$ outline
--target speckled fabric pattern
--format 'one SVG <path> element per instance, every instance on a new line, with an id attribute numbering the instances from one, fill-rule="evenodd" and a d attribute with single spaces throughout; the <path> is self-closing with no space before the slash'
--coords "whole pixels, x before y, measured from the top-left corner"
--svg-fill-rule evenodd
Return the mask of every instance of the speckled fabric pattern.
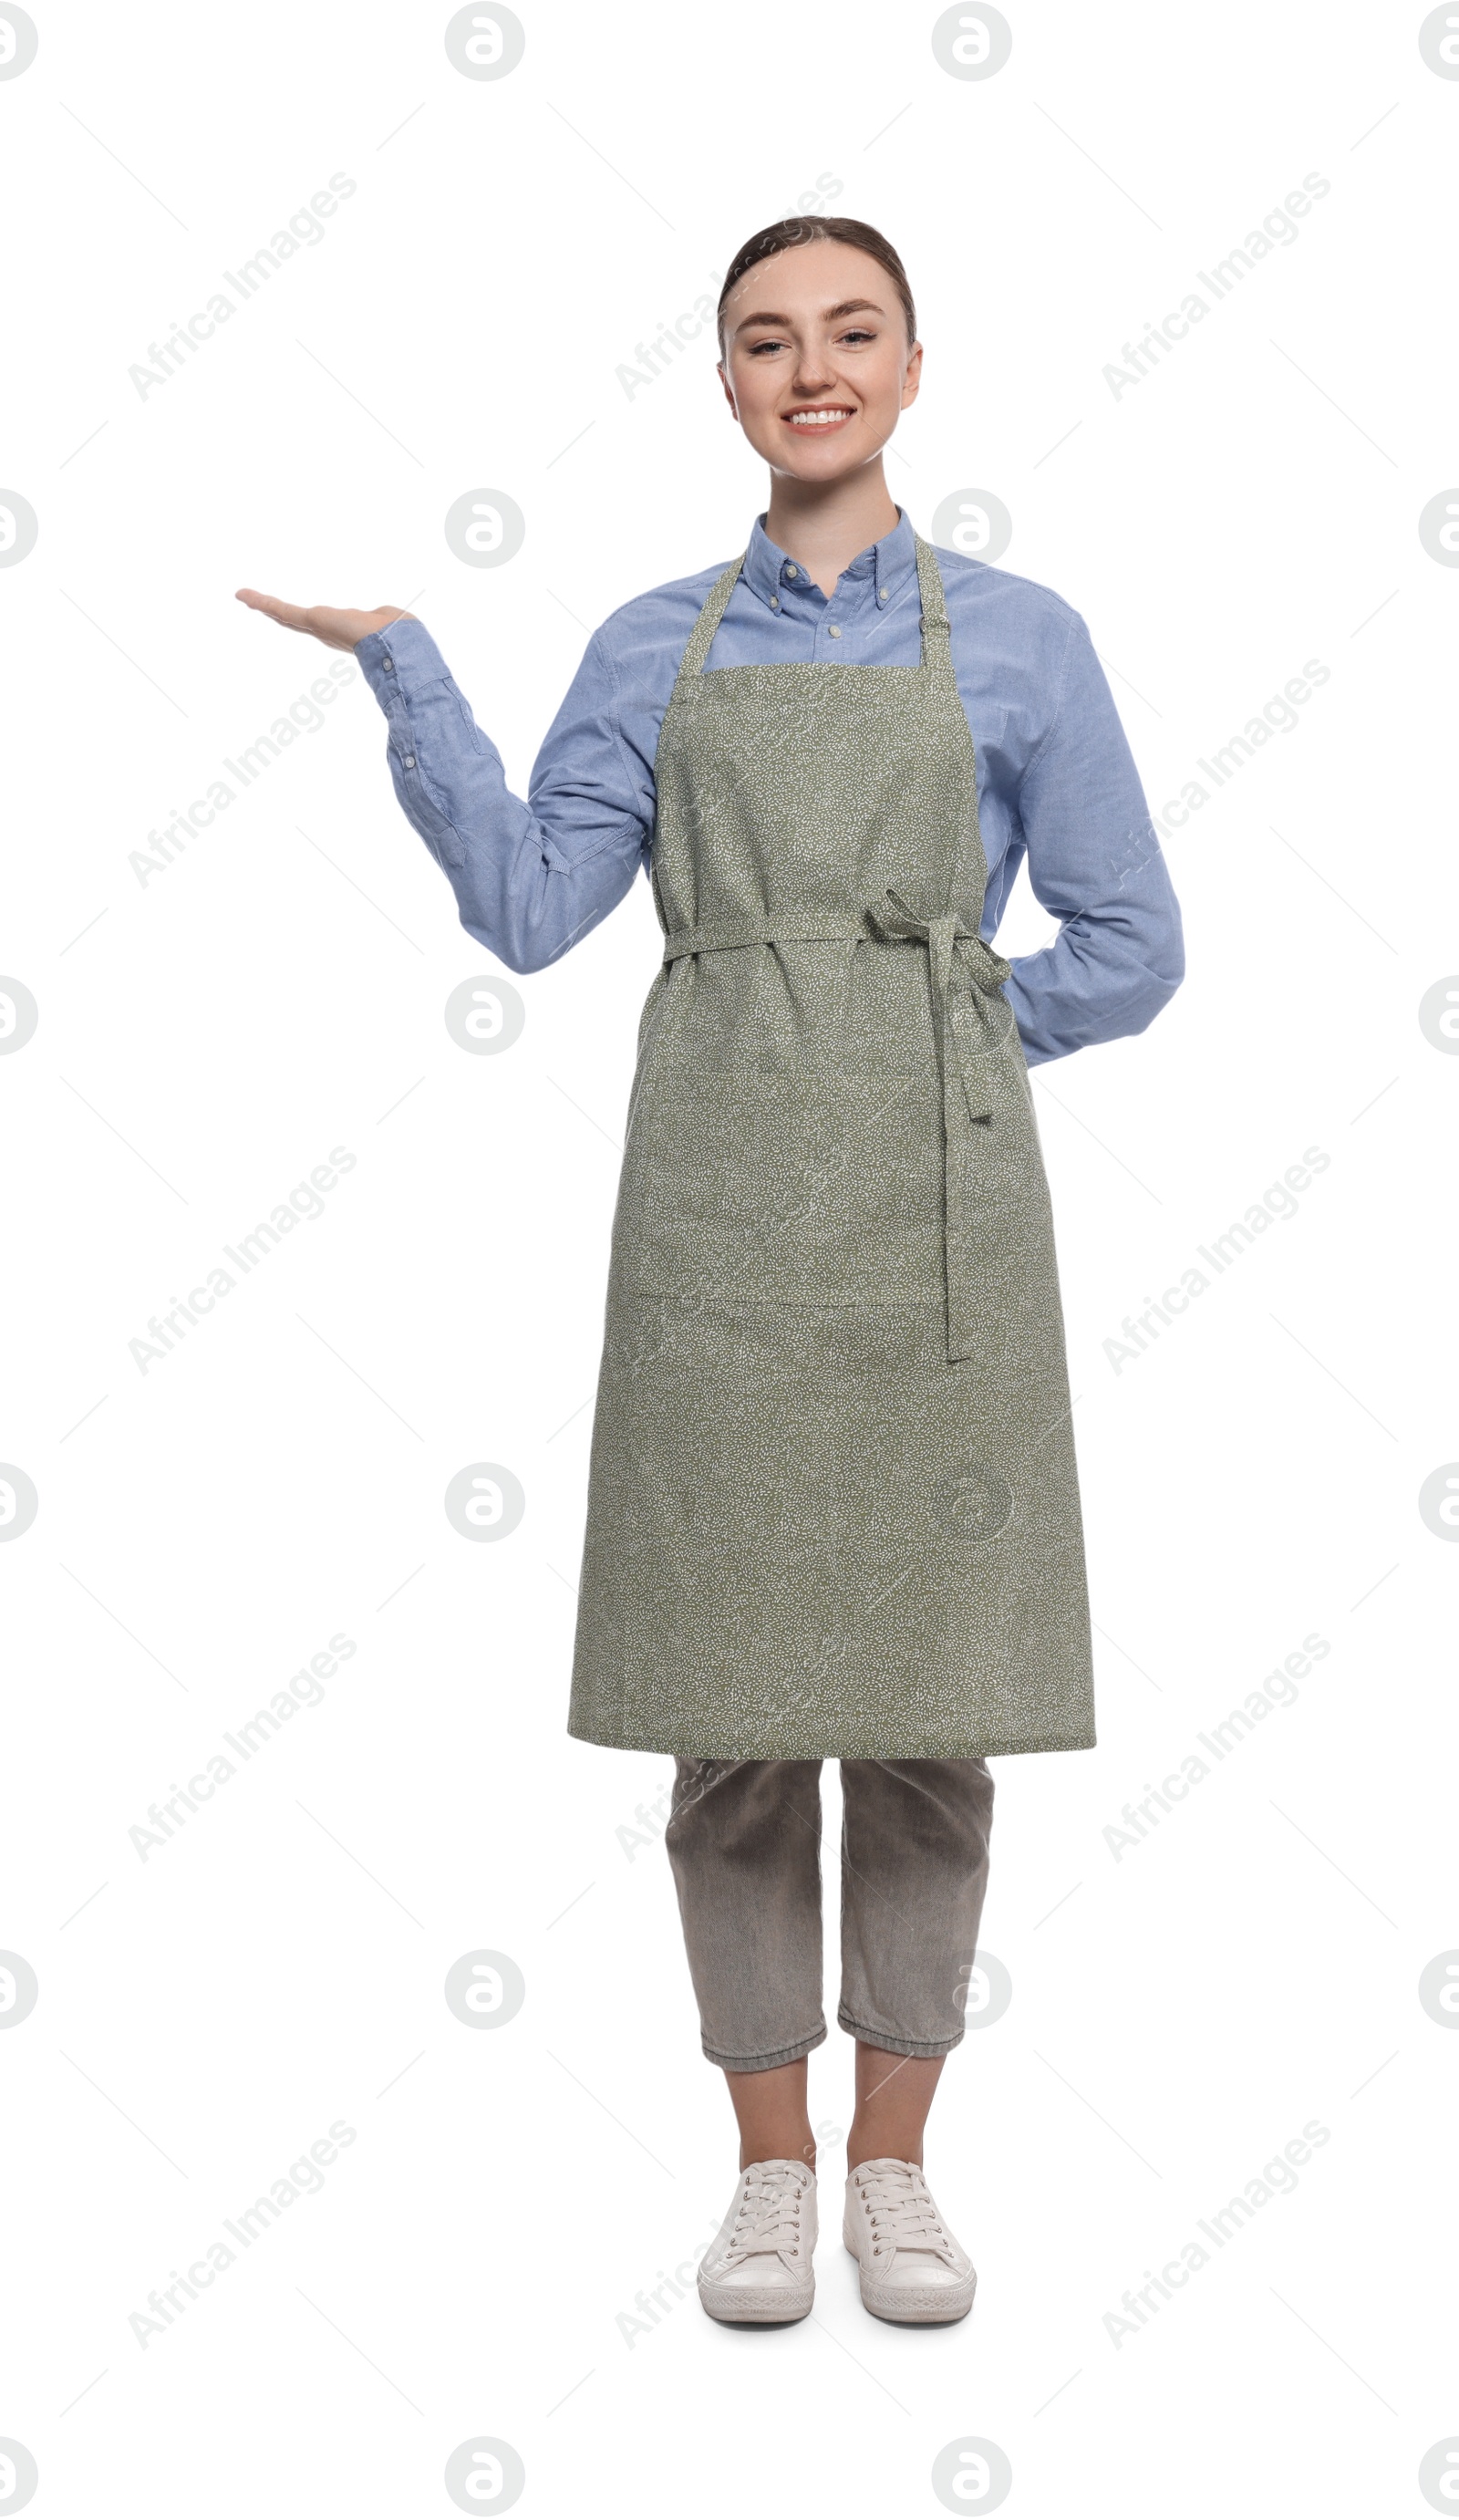
<path id="1" fill-rule="evenodd" d="M 642 1012 L 610 1262 L 568 1731 L 598 1743 L 702 1758 L 965 1758 L 1093 1745 L 1092 1683 L 1081 1518 L 1050 1208 L 1024 1054 L 999 983 L 1009 968 L 978 936 L 986 878 L 971 738 L 953 679 L 937 556 L 918 539 L 924 653 L 917 669 L 798 664 L 703 670 L 739 561 L 719 579 L 690 637 L 659 739 L 652 876 L 665 954 Z"/>

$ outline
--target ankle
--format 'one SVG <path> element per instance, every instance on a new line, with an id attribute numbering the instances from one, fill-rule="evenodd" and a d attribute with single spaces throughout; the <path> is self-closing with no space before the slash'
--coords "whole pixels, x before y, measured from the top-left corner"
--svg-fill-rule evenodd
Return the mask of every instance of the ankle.
<path id="1" fill-rule="evenodd" d="M 867 2160 L 888 2158 L 923 2166 L 923 2140 L 920 2133 L 912 2137 L 907 2131 L 861 2127 L 855 2119 L 847 2137 L 847 2166 L 848 2176 Z"/>
<path id="2" fill-rule="evenodd" d="M 802 2135 L 796 2134 L 787 2141 L 780 2141 L 772 2135 L 752 2149 L 748 2141 L 742 2138 L 739 2165 L 741 2173 L 754 2162 L 773 2160 L 786 2160 L 802 2162 L 813 2175 L 816 2171 L 818 2154 L 816 2139 L 808 2125 Z"/>

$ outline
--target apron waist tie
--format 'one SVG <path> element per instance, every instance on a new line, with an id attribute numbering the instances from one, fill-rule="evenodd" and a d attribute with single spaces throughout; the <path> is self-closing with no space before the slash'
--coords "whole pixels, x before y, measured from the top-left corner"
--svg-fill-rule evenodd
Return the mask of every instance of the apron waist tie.
<path id="1" fill-rule="evenodd" d="M 862 938 L 925 943 L 928 953 L 934 1025 L 943 1092 L 945 1169 L 945 1250 L 950 1362 L 974 1353 L 982 1274 L 971 1269 L 967 1204 L 971 1194 L 974 1124 L 993 1115 L 995 1067 L 1015 1026 L 993 1034 L 991 1005 L 1013 967 L 953 913 L 931 921 L 919 917 L 889 887 L 882 908 L 837 925 L 816 913 L 672 930 L 663 939 L 664 964 L 687 955 L 733 950 L 756 944 L 854 942 Z M 955 973 L 972 980 L 973 989 L 962 999 L 953 992 Z M 966 948 L 962 959 L 954 958 L 954 944 Z"/>

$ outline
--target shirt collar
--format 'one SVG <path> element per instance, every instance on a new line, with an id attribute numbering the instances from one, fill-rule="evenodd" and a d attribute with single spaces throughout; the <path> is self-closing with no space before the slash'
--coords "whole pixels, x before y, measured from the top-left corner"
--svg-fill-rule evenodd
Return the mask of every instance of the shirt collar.
<path id="1" fill-rule="evenodd" d="M 858 555 L 840 574 L 836 602 L 855 606 L 867 601 L 877 609 L 888 608 L 915 568 L 915 533 L 906 510 L 899 510 L 899 522 L 886 536 Z M 754 521 L 741 574 L 757 598 L 771 609 L 781 610 L 788 597 L 809 596 L 820 607 L 828 601 L 801 562 L 774 544 L 766 531 L 763 514 Z"/>

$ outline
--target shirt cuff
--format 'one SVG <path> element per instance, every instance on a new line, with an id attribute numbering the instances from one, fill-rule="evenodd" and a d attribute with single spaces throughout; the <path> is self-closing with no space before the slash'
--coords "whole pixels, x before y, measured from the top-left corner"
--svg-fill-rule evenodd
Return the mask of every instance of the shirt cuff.
<path id="1" fill-rule="evenodd" d="M 403 618 L 356 643 L 353 653 L 378 703 L 388 715 L 395 700 L 407 706 L 429 686 L 449 680 L 449 668 L 429 632 L 418 618 Z"/>

